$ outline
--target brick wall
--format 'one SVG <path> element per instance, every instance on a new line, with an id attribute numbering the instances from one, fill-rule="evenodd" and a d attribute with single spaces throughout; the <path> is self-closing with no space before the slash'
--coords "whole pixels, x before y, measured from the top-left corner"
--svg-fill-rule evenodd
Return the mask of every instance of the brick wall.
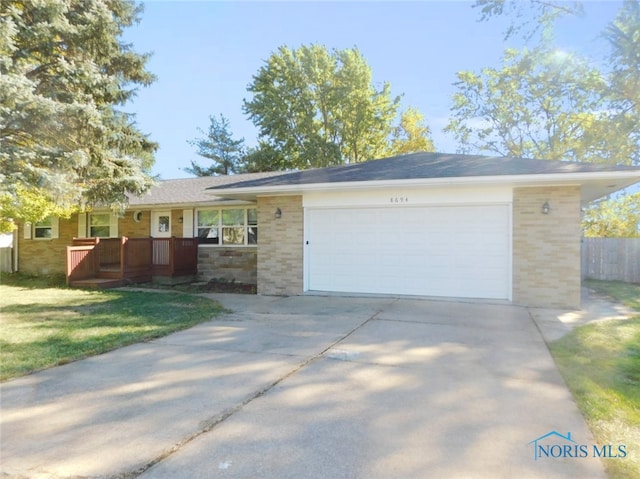
<path id="1" fill-rule="evenodd" d="M 31 274 L 55 274 L 59 273 L 66 274 L 66 247 L 71 245 L 71 239 L 77 235 L 78 231 L 77 215 L 72 215 L 69 220 L 59 219 L 59 229 L 58 238 L 52 239 L 24 239 L 24 224 L 18 223 L 18 265 L 19 271 Z"/>
<path id="2" fill-rule="evenodd" d="M 258 293 L 268 295 L 297 295 L 303 293 L 303 209 L 301 196 L 279 196 L 275 197 L 259 197 L 257 202 L 258 222 L 258 252 L 257 265 Z M 275 212 L 278 207 L 282 213 L 281 219 L 275 219 Z"/>
<path id="3" fill-rule="evenodd" d="M 580 255 L 581 237 L 580 187 L 514 188 L 513 207 L 513 302 L 530 306 L 573 308 L 580 306 L 581 292 Z M 546 215 L 542 213 L 542 207 L 545 202 L 549 202 L 550 210 Z"/>
<path id="4" fill-rule="evenodd" d="M 142 210 L 134 209 L 132 210 L 127 210 L 126 214 L 121 218 L 119 219 L 118 230 L 118 236 L 125 236 L 133 238 L 149 237 L 150 233 L 150 217 L 151 215 L 150 210 Z M 133 219 L 133 213 L 137 211 L 142 211 L 142 216 L 140 222 L 135 222 Z"/>
<path id="5" fill-rule="evenodd" d="M 233 281 L 246 284 L 257 285 L 257 248 L 253 247 L 238 248 L 228 247 L 217 247 L 200 246 L 198 250 L 198 275 L 199 279 L 209 281 L 213 279 L 225 281 Z"/>
<path id="6" fill-rule="evenodd" d="M 183 219 L 183 209 L 175 209 L 171 211 L 171 235 L 175 237 L 183 237 L 183 223 L 179 220 Z"/>
<path id="7" fill-rule="evenodd" d="M 69 220 L 59 219 L 59 234 L 57 239 L 24 239 L 24 224 L 19 224 L 18 266 L 21 271 L 32 274 L 66 273 L 66 246 L 70 246 L 73 238 L 78 236 L 78 215 L 72 215 Z M 133 213 L 139 209 L 130 209 L 119 219 L 118 228 L 118 237 L 125 236 L 134 238 L 149 237 L 151 228 L 151 210 L 142 210 L 142 217 L 140 222 L 134 222 Z M 178 237 L 183 237 L 183 225 L 179 220 L 183 214 L 183 209 L 175 209 L 171 211 L 172 235 Z M 253 256 L 253 267 L 253 285 L 256 281 L 255 272 L 256 267 L 255 250 Z M 248 277 L 247 273 L 243 277 Z"/>

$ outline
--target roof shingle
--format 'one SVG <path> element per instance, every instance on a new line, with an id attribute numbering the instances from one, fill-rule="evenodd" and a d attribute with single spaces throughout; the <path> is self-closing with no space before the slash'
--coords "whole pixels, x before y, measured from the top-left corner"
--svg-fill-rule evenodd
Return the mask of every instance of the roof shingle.
<path id="1" fill-rule="evenodd" d="M 257 178 L 240 179 L 238 174 L 237 181 L 209 186 L 210 190 L 269 186 L 298 185 L 325 183 L 443 178 L 491 176 L 551 174 L 614 171 L 640 171 L 640 168 L 633 167 L 532 159 L 436 153 L 415 153 L 405 155 L 345 165 L 291 172 Z"/>
<path id="2" fill-rule="evenodd" d="M 179 204 L 201 204 L 225 200 L 207 188 L 222 187 L 233 183 L 251 181 L 284 174 L 280 172 L 264 172 L 260 173 L 243 174 L 224 176 L 214 176 L 167 180 L 163 180 L 156 184 L 145 194 L 139 197 L 135 196 L 130 197 L 129 206 L 145 206 Z"/>

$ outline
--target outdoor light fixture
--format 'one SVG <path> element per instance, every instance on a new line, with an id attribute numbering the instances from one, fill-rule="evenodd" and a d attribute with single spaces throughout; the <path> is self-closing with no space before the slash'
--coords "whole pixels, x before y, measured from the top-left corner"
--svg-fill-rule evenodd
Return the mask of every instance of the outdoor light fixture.
<path id="1" fill-rule="evenodd" d="M 275 219 L 280 219 L 282 216 L 282 212 L 280 208 L 278 207 L 275 212 L 275 216 L 274 214 Z"/>
<path id="2" fill-rule="evenodd" d="M 550 212 L 550 207 L 548 202 L 545 202 L 542 207 L 542 213 L 546 215 L 547 214 Z"/>
<path id="3" fill-rule="evenodd" d="M 184 221 L 182 216 L 178 218 L 178 221 L 181 225 L 183 222 Z"/>

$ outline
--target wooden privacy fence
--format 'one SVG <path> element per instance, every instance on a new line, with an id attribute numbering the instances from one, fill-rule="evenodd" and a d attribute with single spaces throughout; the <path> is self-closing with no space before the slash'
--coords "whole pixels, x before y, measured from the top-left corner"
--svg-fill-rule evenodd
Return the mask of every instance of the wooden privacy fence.
<path id="1" fill-rule="evenodd" d="M 640 283 L 640 238 L 583 238 L 582 247 L 582 279 L 615 280 L 633 283 Z"/>
<path id="2" fill-rule="evenodd" d="M 13 272 L 13 252 L 12 247 L 0 247 L 0 271 L 4 273 L 9 273 Z"/>

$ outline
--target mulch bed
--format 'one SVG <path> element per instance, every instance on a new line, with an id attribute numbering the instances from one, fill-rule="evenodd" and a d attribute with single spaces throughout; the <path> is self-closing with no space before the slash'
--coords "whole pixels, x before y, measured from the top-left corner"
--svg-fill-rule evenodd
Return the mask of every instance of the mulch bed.
<path id="1" fill-rule="evenodd" d="M 256 294 L 256 285 L 233 282 L 209 282 L 204 285 L 197 286 L 205 291 L 201 292 L 224 293 L 254 294 Z"/>
<path id="2" fill-rule="evenodd" d="M 168 284 L 148 283 L 140 284 L 139 286 L 154 289 L 159 289 L 184 292 L 185 293 L 199 294 L 204 293 L 225 293 L 248 294 L 256 294 L 256 285 L 233 282 L 211 281 L 206 283 L 202 282 L 184 283 L 172 285 Z"/>

